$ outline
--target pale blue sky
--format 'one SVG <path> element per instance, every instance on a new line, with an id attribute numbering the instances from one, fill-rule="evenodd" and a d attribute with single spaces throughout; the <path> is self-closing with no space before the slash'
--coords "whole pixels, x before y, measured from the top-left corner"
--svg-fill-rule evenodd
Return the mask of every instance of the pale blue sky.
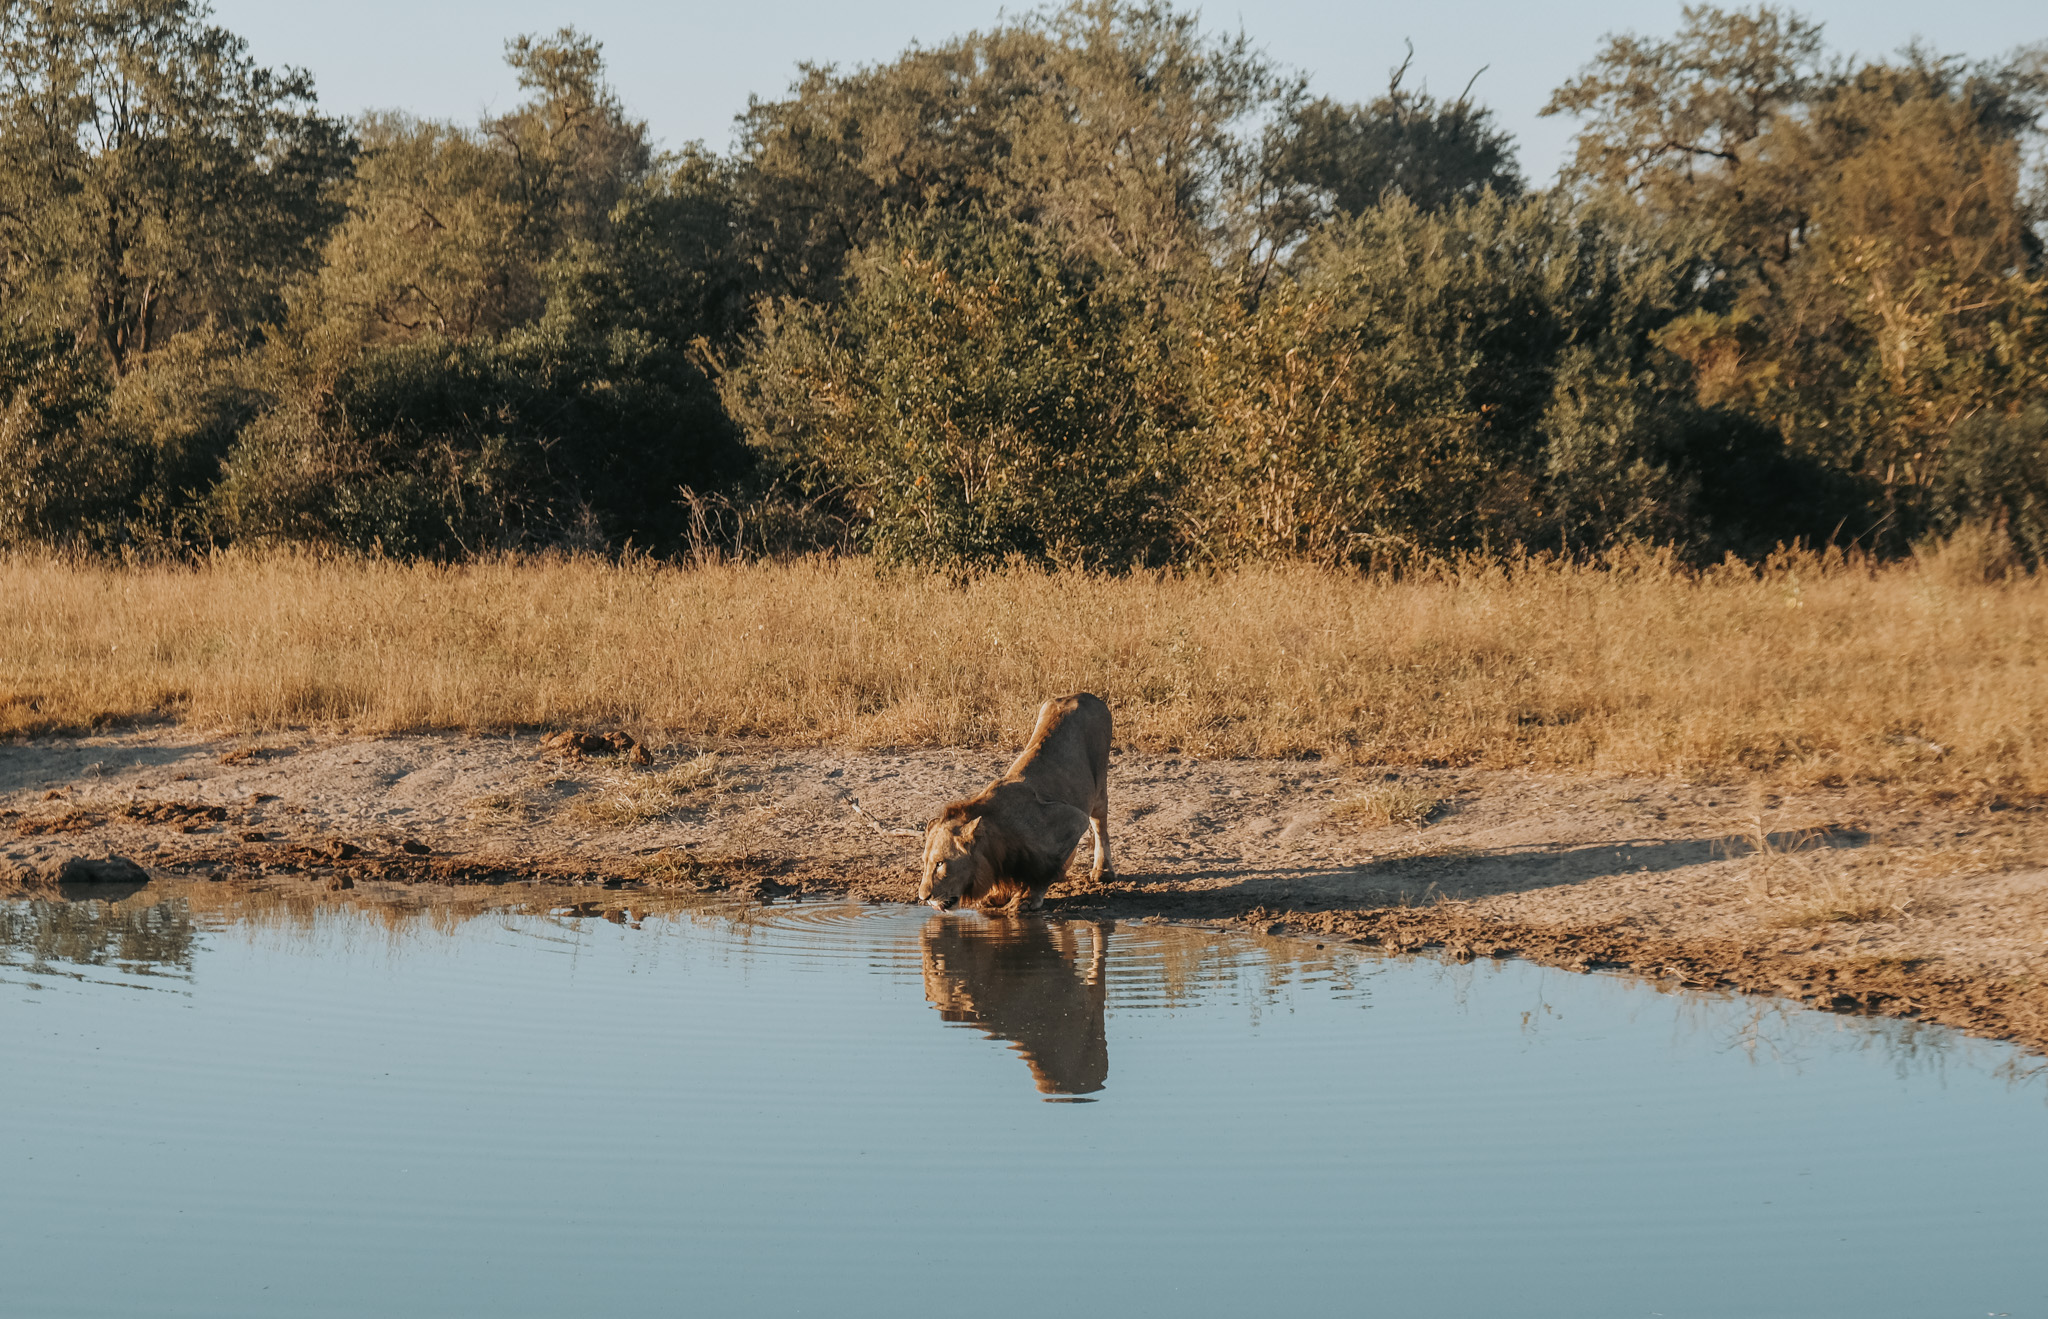
<path id="1" fill-rule="evenodd" d="M 506 37 L 572 23 L 604 42 L 613 80 L 627 104 L 669 146 L 697 138 L 722 150 L 750 92 L 770 97 L 785 89 L 799 60 L 854 64 L 886 59 L 916 39 L 929 43 L 991 22 L 1006 6 L 981 0 L 888 0 L 864 5 L 801 0 L 714 3 L 617 0 L 366 0 L 328 4 L 256 0 L 215 0 L 216 20 L 246 37 L 259 61 L 309 67 L 331 112 L 398 107 L 433 117 L 466 119 L 511 105 L 517 90 L 500 57 Z M 1680 0 L 1597 0 L 1542 4 L 1487 0 L 1440 0 L 1432 4 L 1243 0 L 1197 6 L 1210 27 L 1243 28 L 1278 61 L 1310 72 L 1317 92 L 1357 100 L 1378 91 L 1409 37 L 1417 49 L 1410 81 L 1453 95 L 1481 65 L 1490 66 L 1475 90 L 1521 143 L 1523 165 L 1532 178 L 1545 180 L 1564 156 L 1570 121 L 1535 116 L 1550 91 L 1590 57 L 1603 34 L 1620 30 L 1666 35 L 1679 24 Z M 1870 54 L 1887 53 L 1917 36 L 1943 51 L 1987 58 L 2048 37 L 2048 7 L 2039 0 L 1967 0 L 1936 6 L 1903 0 L 1826 0 L 1794 7 L 1825 24 L 1833 48 Z"/>

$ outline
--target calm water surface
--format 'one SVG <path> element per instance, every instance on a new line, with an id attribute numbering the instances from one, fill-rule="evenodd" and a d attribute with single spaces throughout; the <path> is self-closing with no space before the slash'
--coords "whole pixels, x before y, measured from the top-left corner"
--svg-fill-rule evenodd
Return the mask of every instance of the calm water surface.
<path id="1" fill-rule="evenodd" d="M 2048 1316 L 2048 1081 L 2025 1054 L 1941 1031 L 1643 987 L 1512 963 L 1459 966 L 1145 925 L 1102 926 L 823 903 L 739 913 L 528 907 L 395 913 L 358 899 L 252 894 L 203 885 L 103 902 L 0 902 L 0 1314 L 15 1316 L 1121 1315 Z"/>

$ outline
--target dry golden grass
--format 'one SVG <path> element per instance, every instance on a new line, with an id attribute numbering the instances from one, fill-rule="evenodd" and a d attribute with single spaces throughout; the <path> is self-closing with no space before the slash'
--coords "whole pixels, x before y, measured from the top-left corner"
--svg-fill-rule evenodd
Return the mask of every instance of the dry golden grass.
<path id="1" fill-rule="evenodd" d="M 498 792 L 471 798 L 468 804 L 473 810 L 480 813 L 518 818 L 527 818 L 534 812 L 531 803 L 522 796 L 507 792 Z"/>
<path id="2" fill-rule="evenodd" d="M 683 809 L 703 806 L 720 794 L 741 790 L 744 785 L 721 773 L 718 753 L 704 752 L 687 761 L 657 770 L 637 772 L 631 769 L 617 769 L 602 779 L 591 794 L 578 798 L 571 808 L 571 814 L 589 823 L 625 827 L 668 817 Z"/>
<path id="3" fill-rule="evenodd" d="M 1869 851 L 1833 848 L 1823 833 L 1805 830 L 1791 835 L 1772 834 L 1758 815 L 1744 838 L 1753 853 L 1749 871 L 1750 901 L 1766 924 L 1782 928 L 1810 928 L 1826 924 L 1901 920 L 1912 907 L 1912 892 L 1903 874 L 1889 864 L 1888 849 L 1876 848 Z"/>
<path id="4" fill-rule="evenodd" d="M 839 560 L 689 569 L 570 560 L 438 565 L 225 557 L 197 567 L 85 567 L 27 557 L 0 561 L 0 734 L 78 729 L 158 716 L 249 734 L 302 726 L 372 732 L 620 725 L 657 740 L 773 739 L 787 745 L 1015 744 L 1046 695 L 1085 687 L 1111 701 L 1122 745 L 1222 757 L 1320 754 L 1345 761 L 1561 767 L 1808 784 L 1853 780 L 1902 783 L 1977 799 L 2048 793 L 2048 581 L 1991 581 L 1958 553 L 1887 566 L 1787 555 L 1765 569 L 1684 574 L 1652 554 L 1598 568 L 1537 563 L 1451 568 L 1391 581 L 1287 567 L 1215 575 L 1100 577 L 1015 571 L 960 581 Z"/>
<path id="5" fill-rule="evenodd" d="M 1360 824 L 1370 827 L 1384 827 L 1396 824 L 1407 824 L 1419 829 L 1426 826 L 1444 802 L 1439 796 L 1424 789 L 1401 783 L 1389 783 L 1378 786 L 1338 804 L 1329 812 L 1327 818 L 1334 822 Z"/>
<path id="6" fill-rule="evenodd" d="M 1834 923 L 1852 923 L 1901 920 L 1910 910 L 1909 897 L 1899 885 L 1849 873 L 1819 872 L 1801 891 L 1782 896 L 1768 923 L 1787 928 L 1809 928 Z"/>

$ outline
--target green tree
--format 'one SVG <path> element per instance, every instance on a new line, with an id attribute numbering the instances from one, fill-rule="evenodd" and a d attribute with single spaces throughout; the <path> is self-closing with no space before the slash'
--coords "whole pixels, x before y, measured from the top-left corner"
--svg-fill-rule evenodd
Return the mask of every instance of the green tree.
<path id="1" fill-rule="evenodd" d="M 206 8 L 189 0 L 0 0 L 0 309 L 10 320 L 81 335 L 100 349 L 114 374 L 125 374 L 173 334 L 210 322 L 243 331 L 278 315 L 283 282 L 313 264 L 320 240 L 338 217 L 332 186 L 346 174 L 354 147 L 341 123 L 316 113 L 311 79 L 300 70 L 274 72 L 252 63 L 240 38 L 206 23 Z"/>
<path id="2" fill-rule="evenodd" d="M 728 483 L 746 464 L 700 362 L 699 342 L 728 333 L 737 313 L 730 207 L 723 171 L 696 152 L 658 159 L 605 82 L 598 45 L 567 28 L 546 39 L 520 38 L 506 48 L 527 95 L 515 109 L 474 129 L 384 115 L 365 121 L 363 158 L 348 191 L 349 217 L 328 242 L 323 267 L 298 293 L 291 325 L 253 356 L 272 402 L 238 437 L 212 500 L 216 526 L 228 537 L 332 542 L 441 556 L 543 544 L 675 546 L 684 526 L 681 490 Z"/>
<path id="3" fill-rule="evenodd" d="M 1632 35 L 1611 36 L 1595 60 L 1578 76 L 1556 90 L 1541 114 L 1571 114 L 1588 121 L 1578 136 L 1570 176 L 1575 182 L 1623 188 L 1670 212 L 1698 210 L 1702 193 L 1739 203 L 1750 148 L 1780 112 L 1798 106 L 1820 74 L 1821 26 L 1786 11 L 1763 5 L 1752 12 L 1695 4 L 1683 8 L 1684 26 L 1675 38 L 1661 42 Z"/>
<path id="4" fill-rule="evenodd" d="M 1753 227 L 1739 238 L 1752 261 L 1733 273 L 1724 309 L 1679 327 L 1669 341 L 1700 367 L 1703 399 L 1742 408 L 1778 427 L 1797 448 L 1876 484 L 1882 512 L 1912 514 L 1923 499 L 1955 422 L 1986 408 L 2008 410 L 2041 388 L 2048 365 L 2039 326 L 2044 270 L 2021 193 L 2022 141 L 2040 102 L 2006 77 L 1915 52 L 1904 62 L 1844 71 L 1813 91 L 1799 113 L 1778 115 L 1755 140 Z"/>
<path id="5" fill-rule="evenodd" d="M 1327 562 L 1397 562 L 1413 555 L 1521 545 L 1577 550 L 1632 538 L 1673 543 L 1704 558 L 1789 533 L 1779 490 L 1827 493 L 1782 461 L 1782 446 L 1767 428 L 1695 402 L 1689 366 L 1659 345 L 1659 332 L 1696 307 L 1704 255 L 1628 206 L 1555 194 L 1509 199 L 1493 193 L 1429 213 L 1396 193 L 1357 216 L 1320 227 L 1263 300 L 1223 299 L 1201 320 L 1196 387 L 1203 429 L 1183 448 L 1181 505 L 1190 553 L 1223 561 L 1296 556 Z"/>
<path id="6" fill-rule="evenodd" d="M 1121 566 L 1155 560 L 1166 551 L 1171 529 L 1162 500 L 1172 439 L 1150 399 L 1143 308 L 1124 303 L 1096 269 L 1064 252 L 1039 229 L 999 220 L 934 216 L 905 221 L 851 257 L 844 299 L 828 306 L 788 298 L 764 308 L 749 351 L 724 381 L 727 404 L 772 469 L 814 495 L 835 496 L 858 518 L 867 547 L 892 560 L 953 565 L 989 564 L 1015 555 L 1041 561 Z"/>
<path id="7" fill-rule="evenodd" d="M 1215 260 L 1253 261 L 1295 233 L 1275 231 L 1287 188 L 1274 172 L 1261 125 L 1286 116 L 1301 97 L 1299 80 L 1283 75 L 1245 39 L 1205 36 L 1195 16 L 1158 5 L 1081 0 L 847 74 L 811 65 L 783 101 L 754 101 L 746 115 L 733 176 L 748 257 L 766 294 L 831 300 L 847 258 L 909 213 L 970 210 L 1037 227 L 1102 268 L 1161 274 L 1203 271 Z"/>
<path id="8" fill-rule="evenodd" d="M 1736 411 L 1783 435 L 1793 454 L 1867 490 L 1850 532 L 1884 528 L 1898 545 L 1915 535 L 1957 422 L 1984 411 L 2009 412 L 2039 392 L 2048 363 L 2039 219 L 2021 191 L 2026 144 L 2035 137 L 2048 87 L 2039 56 L 1980 66 L 1910 48 L 1892 62 L 1827 62 L 1817 25 L 1768 6 L 1749 13 L 1692 5 L 1675 40 L 1613 37 L 1591 67 L 1556 93 L 1546 111 L 1583 116 L 1573 178 L 1580 191 L 1623 188 L 1653 221 L 1704 245 L 1710 259 L 1698 276 L 1707 297 L 1662 333 L 1660 343 L 1690 363 L 1700 403 Z"/>
<path id="9" fill-rule="evenodd" d="M 346 193 L 347 216 L 329 242 L 299 323 L 324 337 L 339 335 L 341 345 L 403 341 L 426 335 L 461 340 L 500 333 L 536 317 L 544 305 L 540 265 L 514 160 L 469 129 L 392 114 L 375 114 L 360 123 L 364 152 Z"/>
<path id="10" fill-rule="evenodd" d="M 1972 522 L 2003 536 L 2029 570 L 2038 571 L 2048 560 L 2048 405 L 2038 403 L 2012 414 L 1979 414 L 1957 425 L 1933 484 L 1931 530 L 1949 536 Z"/>
<path id="11" fill-rule="evenodd" d="M 395 114 L 371 115 L 361 125 L 364 153 L 346 193 L 347 217 L 328 245 L 304 323 L 344 329 L 344 342 L 405 341 L 422 335 L 457 340 L 498 335 L 536 320 L 548 305 L 551 263 L 577 247 L 604 246 L 611 238 L 614 212 L 648 186 L 661 193 L 644 124 L 629 118 L 605 81 L 599 45 L 569 28 L 548 38 L 521 37 L 507 44 L 507 58 L 527 96 L 514 110 L 473 129 Z"/>
<path id="12" fill-rule="evenodd" d="M 1455 101 L 1445 102 L 1401 86 L 1409 63 L 1405 62 L 1391 74 L 1387 92 L 1366 105 L 1347 105 L 1323 98 L 1301 104 L 1277 141 L 1275 169 L 1285 180 L 1308 186 L 1328 211 L 1355 215 L 1378 203 L 1388 191 L 1397 192 L 1423 210 L 1438 211 L 1458 201 L 1474 201 L 1487 189 L 1509 197 L 1522 191 L 1523 183 L 1514 160 L 1512 139 L 1496 125 L 1489 110 L 1470 101 L 1470 85 Z"/>
<path id="13" fill-rule="evenodd" d="M 607 233 L 613 207 L 649 175 L 655 161 L 644 122 L 631 119 L 604 77 L 601 44 L 566 26 L 549 37 L 521 36 L 506 44 L 506 58 L 527 98 L 512 113 L 484 122 L 484 135 L 508 156 L 520 191 L 523 223 L 534 231 L 530 240 L 537 249 L 551 251 L 566 241 L 600 239 Z"/>

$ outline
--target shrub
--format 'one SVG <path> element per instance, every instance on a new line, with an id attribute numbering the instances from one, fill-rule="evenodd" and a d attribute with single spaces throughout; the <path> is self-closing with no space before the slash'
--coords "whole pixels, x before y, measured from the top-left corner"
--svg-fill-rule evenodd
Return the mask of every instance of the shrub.
<path id="1" fill-rule="evenodd" d="M 2037 569 L 2048 555 L 2048 406 L 2036 403 L 2017 414 L 1979 414 L 1956 425 L 1929 497 L 1929 521 L 1936 532 L 1949 536 L 1970 522 L 2001 530 L 2028 569 Z"/>
<path id="2" fill-rule="evenodd" d="M 868 547 L 887 559 L 953 565 L 987 564 L 1018 556 L 1035 561 L 1127 565 L 1161 558 L 1167 546 L 1167 428 L 1148 396 L 1145 307 L 1086 263 L 1064 255 L 1041 232 L 1000 221 L 933 216 L 897 225 L 886 240 L 853 255 L 842 300 L 827 306 L 789 299 L 765 309 L 759 329 L 724 386 L 724 400 L 766 461 L 811 491 L 832 491 L 856 512 Z"/>
<path id="3" fill-rule="evenodd" d="M 598 336 L 553 319 L 493 342 L 428 338 L 366 350 L 343 367 L 325 389 L 303 384 L 242 432 L 213 499 L 219 526 L 232 537 L 332 543 L 393 553 L 443 556 L 550 544 L 597 550 L 629 540 L 647 548 L 676 549 L 683 543 L 688 523 L 682 488 L 728 481 L 744 461 L 701 373 L 674 350 L 628 329 Z"/>
<path id="4" fill-rule="evenodd" d="M 60 337 L 13 334 L 0 339 L 0 547 L 45 543 L 94 548 L 119 539 L 137 479 L 133 456 L 107 423 L 106 408 L 111 389 L 103 361 L 94 353 L 65 344 Z"/>

